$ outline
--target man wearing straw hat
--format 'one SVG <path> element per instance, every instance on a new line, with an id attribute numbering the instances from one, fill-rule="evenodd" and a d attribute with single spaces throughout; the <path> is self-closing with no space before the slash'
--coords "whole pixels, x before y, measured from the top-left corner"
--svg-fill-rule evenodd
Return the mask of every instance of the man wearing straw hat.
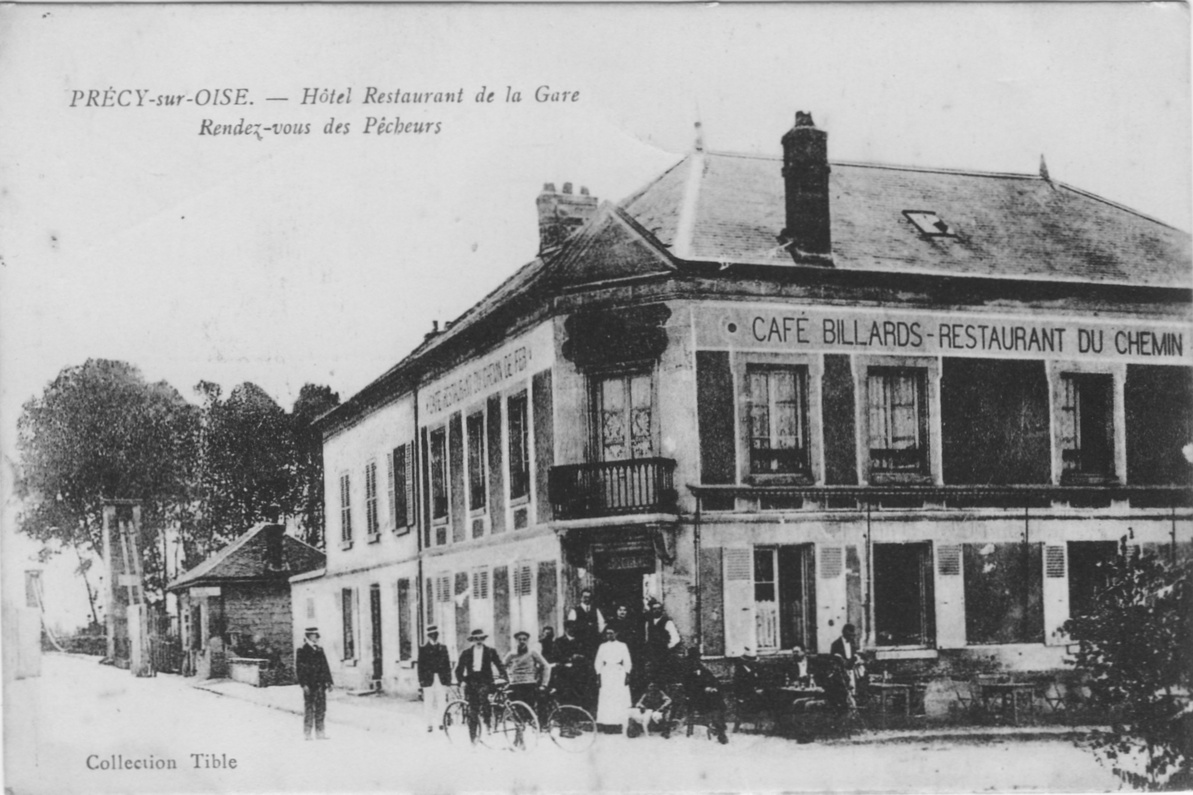
<path id="1" fill-rule="evenodd" d="M 305 642 L 296 651 L 296 675 L 298 682 L 302 688 L 304 701 L 304 735 L 306 740 L 312 740 L 312 728 L 317 739 L 328 739 L 324 729 L 326 706 L 326 690 L 332 686 L 332 679 L 325 654 L 319 643 L 320 635 L 317 627 L 308 627 L 305 632 Z"/>
<path id="2" fill-rule="evenodd" d="M 426 628 L 427 643 L 420 647 L 417 664 L 417 674 L 422 693 L 424 717 L 428 732 L 432 732 L 436 726 L 441 725 L 446 699 L 446 687 L 451 684 L 452 674 L 447 647 L 439 642 L 439 633 L 437 625 L 431 625 Z"/>

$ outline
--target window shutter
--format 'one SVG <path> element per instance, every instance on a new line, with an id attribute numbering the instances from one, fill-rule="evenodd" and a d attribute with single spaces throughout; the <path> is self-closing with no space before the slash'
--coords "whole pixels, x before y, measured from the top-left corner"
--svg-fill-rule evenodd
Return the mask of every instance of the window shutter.
<path id="1" fill-rule="evenodd" d="M 959 545 L 942 545 L 937 547 L 938 565 L 938 571 L 941 576 L 959 576 L 961 572 L 962 547 Z"/>
<path id="2" fill-rule="evenodd" d="M 835 579 L 841 575 L 843 568 L 843 551 L 841 547 L 821 547 L 821 564 L 820 575 L 821 579 Z"/>
<path id="3" fill-rule="evenodd" d="M 405 521 L 405 526 L 410 527 L 415 524 L 414 464 L 413 455 L 415 445 L 411 442 L 402 446 L 403 453 L 405 457 L 405 491 L 406 495 L 405 504 L 405 516 L 398 519 Z"/>
<path id="4" fill-rule="evenodd" d="M 1051 578 L 1065 578 L 1065 547 L 1056 545 L 1048 545 L 1045 549 L 1045 567 L 1046 577 Z"/>
<path id="5" fill-rule="evenodd" d="M 394 457 L 392 451 L 386 454 L 386 458 L 388 514 L 388 523 L 391 528 L 396 526 L 395 499 L 394 470 Z"/>
<path id="6" fill-rule="evenodd" d="M 504 656 L 509 651 L 511 627 L 510 616 L 510 602 L 509 571 L 506 566 L 498 566 L 493 568 L 493 587 L 494 601 L 493 608 L 494 646 L 500 655 Z"/>
<path id="7" fill-rule="evenodd" d="M 538 562 L 537 573 L 537 613 L 540 628 L 547 626 L 555 627 L 558 636 L 562 636 L 562 628 L 556 626 L 557 608 L 557 575 L 556 562 L 552 560 Z M 531 567 L 527 565 L 528 579 L 530 575 Z"/>
<path id="8" fill-rule="evenodd" d="M 747 547 L 725 547 L 723 551 L 723 578 L 724 600 L 725 650 L 726 656 L 740 656 L 746 648 L 756 649 L 755 634 L 755 614 L 753 592 L 752 551 Z"/>

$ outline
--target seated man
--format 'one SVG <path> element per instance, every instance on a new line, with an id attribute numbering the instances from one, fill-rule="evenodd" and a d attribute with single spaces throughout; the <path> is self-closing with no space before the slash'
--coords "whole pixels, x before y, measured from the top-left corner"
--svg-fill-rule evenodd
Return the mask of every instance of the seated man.
<path id="1" fill-rule="evenodd" d="M 725 713 L 726 709 L 717 678 L 702 664 L 699 648 L 693 647 L 688 650 L 688 657 L 683 679 L 684 692 L 688 703 L 689 714 L 701 714 L 708 722 L 708 726 L 715 734 L 720 743 L 727 744 Z"/>
<path id="2" fill-rule="evenodd" d="M 737 700 L 748 712 L 755 712 L 766 704 L 766 696 L 763 678 L 759 669 L 757 658 L 750 649 L 746 648 L 742 656 L 736 659 L 734 665 L 734 693 Z"/>
<path id="3" fill-rule="evenodd" d="M 670 726 L 667 714 L 667 710 L 673 701 L 659 687 L 657 683 L 652 681 L 648 684 L 647 689 L 629 713 L 626 734 L 628 738 L 635 738 L 644 732 L 648 735 L 652 728 L 658 728 L 665 739 L 669 737 Z"/>
<path id="4" fill-rule="evenodd" d="M 796 645 L 792 650 L 791 664 L 788 670 L 787 677 L 791 684 L 802 687 L 812 687 L 814 683 L 806 653 L 803 647 Z"/>

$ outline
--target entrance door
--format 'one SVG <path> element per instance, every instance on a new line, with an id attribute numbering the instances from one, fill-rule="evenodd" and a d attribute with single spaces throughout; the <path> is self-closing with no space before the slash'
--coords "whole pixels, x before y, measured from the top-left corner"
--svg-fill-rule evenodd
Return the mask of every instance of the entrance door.
<path id="1" fill-rule="evenodd" d="M 931 647 L 935 645 L 933 578 L 930 542 L 899 544 L 875 544 L 873 548 L 875 599 L 874 608 L 876 641 L 879 646 L 924 646 Z"/>
<path id="2" fill-rule="evenodd" d="M 380 584 L 373 584 L 370 588 L 370 608 L 372 631 L 372 678 L 375 682 L 382 678 L 382 636 Z"/>

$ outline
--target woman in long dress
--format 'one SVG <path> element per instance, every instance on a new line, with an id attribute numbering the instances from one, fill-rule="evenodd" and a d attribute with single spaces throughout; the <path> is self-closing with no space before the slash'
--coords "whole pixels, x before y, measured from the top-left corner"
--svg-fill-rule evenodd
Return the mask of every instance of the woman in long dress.
<path id="1" fill-rule="evenodd" d="M 596 720 L 604 730 L 614 732 L 623 731 L 632 703 L 629 685 L 629 675 L 632 670 L 631 658 L 627 645 L 617 640 L 616 629 L 607 626 L 605 633 L 605 642 L 599 647 L 595 660 L 594 666 L 600 682 L 598 706 Z"/>

